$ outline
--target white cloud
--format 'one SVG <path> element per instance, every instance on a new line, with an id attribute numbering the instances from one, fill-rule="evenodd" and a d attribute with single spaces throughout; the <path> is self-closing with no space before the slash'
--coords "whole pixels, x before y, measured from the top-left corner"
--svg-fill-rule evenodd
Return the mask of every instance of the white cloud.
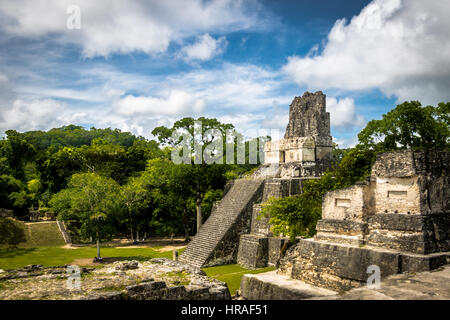
<path id="1" fill-rule="evenodd" d="M 0 73 L 0 109 L 4 106 L 8 104 L 11 100 L 13 96 L 12 93 L 11 85 L 7 76 L 3 74 Z M 1 113 L 0 116 L 1 118 Z"/>
<path id="2" fill-rule="evenodd" d="M 273 105 L 272 109 L 268 112 L 267 112 L 265 117 L 263 121 L 262 122 L 262 126 L 267 129 L 276 130 L 278 130 L 284 132 L 288 123 L 289 119 L 289 108 L 283 108 L 277 103 L 279 102 L 275 102 Z"/>
<path id="3" fill-rule="evenodd" d="M 179 90 L 172 90 L 166 98 L 159 98 L 143 96 L 136 96 L 128 95 L 125 97 L 114 102 L 114 108 L 117 113 L 127 116 L 144 115 L 178 115 L 197 114 L 203 111 L 206 104 L 205 100 L 187 92 Z"/>
<path id="4" fill-rule="evenodd" d="M 15 1 L 0 1 L 0 14 L 2 18 L 0 28 L 9 34 L 26 37 L 42 37 L 50 34 L 61 36 L 64 41 L 81 45 L 85 57 L 107 56 L 113 53 L 127 53 L 135 51 L 139 51 L 151 54 L 166 51 L 171 42 L 180 42 L 186 38 L 209 32 L 227 32 L 257 27 L 264 20 L 258 15 L 264 9 L 255 1 L 214 0 L 210 1 L 194 0 L 189 1 L 178 0 L 140 1 L 112 0 L 51 0 L 41 1 L 15 0 Z M 81 30 L 71 30 L 66 27 L 67 20 L 70 16 L 66 11 L 69 5 L 78 5 L 81 11 Z"/>
<path id="5" fill-rule="evenodd" d="M 2 110 L 2 119 L 0 119 L 0 130 L 5 131 L 9 129 L 20 130 L 47 130 L 55 126 L 58 126 L 63 124 L 67 124 L 61 117 L 64 112 L 64 106 L 57 101 L 50 99 L 27 101 L 20 99 L 18 99 L 13 102 L 12 107 Z"/>
<path id="6" fill-rule="evenodd" d="M 215 39 L 208 34 L 205 34 L 197 37 L 197 41 L 191 45 L 186 46 L 182 48 L 181 53 L 185 60 L 195 60 L 206 61 L 211 59 L 214 57 L 223 53 L 227 45 L 227 41 L 225 37 L 221 37 L 217 39 Z"/>
<path id="7" fill-rule="evenodd" d="M 358 144 L 358 140 L 357 136 L 353 136 L 355 137 L 347 138 L 341 138 L 339 139 L 333 138 L 333 143 L 334 141 L 338 145 L 340 149 L 348 148 L 352 148 L 356 146 Z"/>
<path id="8" fill-rule="evenodd" d="M 333 97 L 327 97 L 326 106 L 327 111 L 330 112 L 330 116 L 331 126 L 340 129 L 363 126 L 365 123 L 364 117 L 356 113 L 356 110 L 354 100 L 350 98 L 343 98 L 338 100 Z"/>
<path id="9" fill-rule="evenodd" d="M 275 101 L 286 109 L 296 92 L 286 88 L 287 83 L 277 71 L 253 65 L 225 63 L 213 69 L 195 69 L 189 72 L 166 75 L 148 75 L 121 71 L 104 64 L 97 64 L 77 70 L 77 76 L 85 82 L 75 88 L 62 86 L 60 82 L 52 81 L 40 82 L 30 85 L 19 85 L 14 87 L 14 94 L 10 102 L 4 104 L 6 109 L 13 105 L 14 100 L 31 101 L 65 101 L 66 108 L 56 108 L 48 117 L 36 117 L 33 122 L 24 121 L 20 124 L 14 119 L 21 118 L 12 116 L 17 112 L 25 119 L 31 118 L 30 108 L 26 109 L 30 116 L 24 116 L 19 107 L 9 111 L 10 119 L 5 118 L 0 129 L 18 128 L 25 131 L 40 128 L 51 128 L 47 125 L 58 126 L 69 123 L 100 127 L 113 127 L 150 137 L 151 130 L 158 125 L 170 125 L 175 121 L 186 116 L 199 116 L 212 117 L 231 121 L 242 132 L 248 129 L 259 129 L 265 119 L 265 128 L 269 129 L 285 127 L 287 113 L 279 117 L 277 113 L 270 113 Z"/>
<path id="10" fill-rule="evenodd" d="M 305 85 L 312 89 L 335 89 L 352 91 L 378 89 L 388 96 L 395 95 L 399 101 L 418 99 L 425 103 L 435 103 L 450 99 L 450 43 L 448 39 L 448 30 L 450 30 L 450 5 L 449 1 L 397 0 L 374 0 L 348 23 L 345 19 L 337 21 L 328 36 L 328 40 L 320 54 L 312 53 L 304 57 L 292 56 L 283 70 L 300 85 Z"/>
<path id="11" fill-rule="evenodd" d="M 277 101 L 282 104 L 288 104 L 292 99 L 293 95 L 280 89 L 286 84 L 277 71 L 250 64 L 235 64 L 225 63 L 221 67 L 207 70 L 203 69 L 181 74 L 170 76 L 164 81 L 168 86 L 182 89 L 189 92 L 194 92 L 208 100 L 208 105 L 214 106 L 217 110 L 223 113 L 235 111 L 240 112 L 257 112 L 270 107 Z"/>

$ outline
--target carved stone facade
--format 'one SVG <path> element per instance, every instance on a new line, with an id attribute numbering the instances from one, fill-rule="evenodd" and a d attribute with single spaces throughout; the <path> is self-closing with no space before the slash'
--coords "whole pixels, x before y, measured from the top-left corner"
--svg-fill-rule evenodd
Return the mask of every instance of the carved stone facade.
<path id="1" fill-rule="evenodd" d="M 271 165 L 275 164 L 281 166 L 277 176 L 284 177 L 318 176 L 329 167 L 332 159 L 332 138 L 330 134 L 330 115 L 326 110 L 326 97 L 321 91 L 314 93 L 307 92 L 301 97 L 295 97 L 290 106 L 289 121 L 286 130 L 284 138 L 278 141 L 268 141 L 265 146 L 265 165 Z"/>
<path id="2" fill-rule="evenodd" d="M 265 163 L 249 178 L 235 180 L 226 187 L 222 200 L 214 207 L 211 215 L 195 237 L 180 257 L 180 261 L 201 267 L 237 262 L 245 267 L 254 268 L 270 265 L 277 265 L 284 252 L 287 239 L 281 239 L 272 236 L 267 218 L 257 218 L 260 211 L 260 204 L 265 202 L 271 197 L 280 198 L 302 193 L 304 180 L 319 178 L 331 166 L 332 156 L 332 138 L 330 134 L 330 116 L 325 107 L 326 96 L 321 92 L 311 93 L 307 92 L 301 97 L 295 97 L 290 107 L 290 116 L 284 139 L 274 142 L 268 142 L 265 146 Z"/>
<path id="3" fill-rule="evenodd" d="M 322 218 L 317 225 L 317 234 L 314 239 L 304 239 L 291 248 L 280 264 L 279 273 L 315 285 L 335 290 L 346 290 L 363 284 L 367 279 L 367 267 L 374 265 L 379 267 L 382 277 L 404 272 L 416 272 L 432 270 L 448 262 L 450 257 L 450 203 L 449 174 L 450 152 L 446 151 L 402 151 L 379 154 L 373 167 L 371 176 L 365 181 L 348 188 L 329 192 L 323 197 Z"/>
<path id="4" fill-rule="evenodd" d="M 448 170 L 449 172 L 450 153 L 445 151 L 403 151 L 384 153 L 379 155 L 372 169 L 371 177 L 365 181 L 346 189 L 336 190 L 326 194 L 323 201 L 322 214 L 323 219 L 319 221 L 317 239 L 332 240 L 352 244 L 366 244 L 379 247 L 403 250 L 424 254 L 442 251 L 450 251 L 450 224 L 442 220 L 449 220 L 449 215 L 445 213 L 450 211 L 449 201 L 450 197 Z M 446 229 L 440 229 L 441 224 Z"/>
<path id="5" fill-rule="evenodd" d="M 332 156 L 332 138 L 330 134 L 330 116 L 326 109 L 326 97 L 321 91 L 314 93 L 307 92 L 301 97 L 295 97 L 290 107 L 289 121 L 284 138 L 279 141 L 268 141 L 265 146 L 265 163 L 255 172 L 254 177 L 265 177 L 264 189 L 262 199 L 262 204 L 272 197 L 281 198 L 303 193 L 303 185 L 306 180 L 318 178 L 331 166 Z M 269 219 L 258 216 L 262 205 L 254 204 L 251 226 L 251 233 L 240 237 L 240 242 L 237 259 L 238 263 L 248 268 L 257 268 L 269 265 L 276 266 L 283 255 L 288 239 L 275 237 L 270 233 Z"/>

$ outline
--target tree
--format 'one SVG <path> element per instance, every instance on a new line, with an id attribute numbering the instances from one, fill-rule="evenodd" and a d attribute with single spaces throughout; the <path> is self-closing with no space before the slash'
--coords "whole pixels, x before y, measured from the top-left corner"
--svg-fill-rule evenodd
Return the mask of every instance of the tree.
<path id="1" fill-rule="evenodd" d="M 136 240 L 139 241 L 139 228 L 138 217 L 148 206 L 148 197 L 149 197 L 147 189 L 145 187 L 145 183 L 143 177 L 136 177 L 130 179 L 127 184 L 123 185 L 120 189 L 120 193 L 121 201 L 126 209 L 128 218 L 131 240 L 134 241 L 133 230 L 136 230 Z"/>
<path id="2" fill-rule="evenodd" d="M 23 135 L 14 130 L 6 131 L 7 138 L 6 143 L 2 143 L 2 153 L 8 158 L 9 166 L 13 171 L 15 177 L 23 181 L 25 176 L 24 167 L 26 162 L 32 159 L 36 156 L 37 152 L 34 146 L 24 139 Z"/>
<path id="3" fill-rule="evenodd" d="M 376 152 L 372 150 L 362 150 L 358 148 L 354 148 L 345 152 L 345 155 L 335 168 L 327 172 L 319 179 L 312 179 L 304 182 L 303 193 L 299 195 L 279 199 L 275 198 L 271 198 L 262 208 L 261 215 L 265 216 L 270 218 L 269 222 L 275 235 L 285 234 L 290 236 L 290 240 L 293 242 L 296 236 L 312 237 L 316 231 L 315 227 L 317 222 L 321 217 L 322 211 L 322 199 L 326 192 L 337 189 L 349 187 L 358 181 L 365 179 L 370 174 L 372 166 L 375 160 Z"/>
<path id="4" fill-rule="evenodd" d="M 195 196 L 195 200 L 197 216 L 197 233 L 202 224 L 202 203 L 208 191 L 215 188 L 222 188 L 226 181 L 224 175 L 226 171 L 226 167 L 222 164 L 224 159 L 223 153 L 218 154 L 219 163 L 208 164 L 203 158 L 205 151 L 218 138 L 222 139 L 221 147 L 223 151 L 224 139 L 228 130 L 234 130 L 233 124 L 223 124 L 216 119 L 212 119 L 201 117 L 196 120 L 192 118 L 188 117 L 175 122 L 172 128 L 167 128 L 163 126 L 155 128 L 152 133 L 163 145 L 167 145 L 176 148 L 184 145 L 194 153 L 189 156 L 188 166 L 184 167 L 186 174 L 186 178 L 185 182 L 191 189 Z M 192 138 L 187 141 L 181 137 L 183 133 L 187 133 Z M 196 127 L 196 121 L 201 122 L 201 127 Z M 214 155 L 214 150 L 211 150 L 211 155 Z"/>
<path id="5" fill-rule="evenodd" d="M 25 185 L 19 180 L 10 175 L 0 175 L 0 208 L 4 208 L 13 210 L 16 218 L 23 219 L 27 219 L 29 200 L 27 196 L 26 189 Z"/>
<path id="6" fill-rule="evenodd" d="M 450 103 L 441 103 L 436 107 L 430 106 L 422 107 L 420 102 L 415 101 L 404 102 L 383 116 L 381 120 L 372 120 L 367 125 L 358 135 L 359 143 L 362 148 L 367 148 L 379 151 L 388 151 L 404 149 L 430 148 L 428 149 L 448 148 L 450 141 L 450 124 L 448 115 L 450 112 Z"/>
<path id="7" fill-rule="evenodd" d="M 176 165 L 168 159 L 157 158 L 148 161 L 147 168 L 141 177 L 149 194 L 150 200 L 149 208 L 152 216 L 151 225 L 155 228 L 162 228 L 165 233 L 171 233 L 176 231 L 181 222 L 184 228 L 185 238 L 189 237 L 188 225 L 189 223 L 189 205 L 194 197 L 191 186 L 185 181 L 189 173 L 185 170 L 191 166 L 182 164 Z M 180 215 L 182 220 L 180 222 Z"/>
<path id="8" fill-rule="evenodd" d="M 54 195 L 50 201 L 50 204 L 59 218 L 65 221 L 75 221 L 79 223 L 82 237 L 86 238 L 95 237 L 97 241 L 98 253 L 97 258 L 100 258 L 100 242 L 102 238 L 110 238 L 114 231 L 114 221 L 120 216 L 121 212 L 119 197 L 119 185 L 112 179 L 104 177 L 94 173 L 81 173 L 72 175 L 67 188 Z"/>

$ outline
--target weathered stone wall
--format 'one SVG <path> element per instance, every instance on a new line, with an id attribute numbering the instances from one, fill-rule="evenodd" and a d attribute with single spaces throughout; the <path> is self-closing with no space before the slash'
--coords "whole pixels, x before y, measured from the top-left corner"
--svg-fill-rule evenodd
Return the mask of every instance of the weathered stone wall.
<path id="1" fill-rule="evenodd" d="M 0 208 L 0 218 L 2 218 L 13 217 L 13 210 L 6 209 L 4 208 Z"/>
<path id="2" fill-rule="evenodd" d="M 283 258 L 285 254 L 288 247 L 289 242 L 289 238 L 271 237 L 268 240 L 268 261 L 267 265 L 270 266 L 278 266 L 278 264 L 281 258 Z"/>
<path id="3" fill-rule="evenodd" d="M 270 197 L 278 198 L 282 198 L 295 195 L 301 194 L 303 190 L 303 185 L 305 180 L 308 180 L 304 178 L 278 179 L 280 178 L 271 178 L 266 180 L 263 193 L 262 202 L 266 202 Z"/>
<path id="4" fill-rule="evenodd" d="M 368 232 L 365 243 L 368 245 L 378 247 L 422 254 L 426 254 L 438 252 L 445 252 L 450 251 L 450 215 L 446 214 L 426 215 L 385 214 L 377 214 L 370 218 L 368 224 Z"/>
<path id="5" fill-rule="evenodd" d="M 337 290 L 345 290 L 363 283 L 367 280 L 367 267 L 372 264 L 380 267 L 382 277 L 406 271 L 413 272 L 430 270 L 448 262 L 450 254 L 450 227 L 448 163 L 450 151 L 403 151 L 379 154 L 373 167 L 371 177 L 348 188 L 329 192 L 324 196 L 322 218 L 316 226 L 317 233 L 314 239 L 302 240 L 294 246 L 280 263 L 280 272 L 309 283 Z"/>
<path id="6" fill-rule="evenodd" d="M 397 213 L 414 214 L 437 214 L 450 211 L 449 169 L 450 157 L 450 152 L 444 151 L 419 150 L 417 151 L 404 151 L 383 153 L 377 156 L 377 160 L 372 169 L 372 176 L 377 179 L 376 210 L 377 213 L 391 213 L 397 211 Z"/>
<path id="7" fill-rule="evenodd" d="M 363 221 L 363 218 L 368 215 L 368 209 L 366 205 L 364 196 L 369 190 L 369 184 L 361 183 L 345 189 L 341 189 L 329 192 L 324 196 L 322 206 L 322 219 L 343 220 Z"/>
<path id="8" fill-rule="evenodd" d="M 269 222 L 270 218 L 268 217 L 263 216 L 259 213 L 261 213 L 262 205 L 254 205 L 253 208 L 253 213 L 251 219 L 251 231 L 249 231 L 253 234 L 256 234 L 264 236 L 271 236 L 273 235 L 270 229 L 270 225 Z"/>
<path id="9" fill-rule="evenodd" d="M 320 242 L 309 239 L 304 239 L 290 249 L 286 256 L 280 262 L 279 273 L 317 286 L 339 291 L 347 290 L 365 284 L 369 276 L 367 272 L 369 266 L 374 265 L 380 267 L 380 274 L 382 278 L 403 272 L 413 272 L 430 271 L 449 262 L 450 253 L 445 254 L 423 255 L 366 247 L 360 247 L 334 243 Z"/>
<path id="10" fill-rule="evenodd" d="M 313 93 L 305 92 L 302 97 L 295 97 L 290 106 L 289 118 L 289 122 L 286 129 L 285 139 L 296 137 L 323 136 L 329 135 L 330 129 L 330 114 L 325 110 L 326 101 L 326 97 L 320 90 L 319 92 Z"/>
<path id="11" fill-rule="evenodd" d="M 310 163 L 309 166 L 319 161 L 326 161 L 329 168 L 332 157 L 332 138 L 330 134 L 330 116 L 326 109 L 326 96 L 321 92 L 312 93 L 306 92 L 302 97 L 295 97 L 290 106 L 289 121 L 286 130 L 284 138 L 278 141 L 268 141 L 265 145 L 264 149 L 265 153 L 264 160 L 265 164 L 286 164 L 294 162 L 301 164 Z M 305 174 L 301 174 L 296 176 L 311 176 L 306 170 Z M 289 177 L 282 174 L 281 177 Z"/>
<path id="12" fill-rule="evenodd" d="M 261 268 L 266 267 L 268 262 L 268 243 L 269 238 L 261 235 L 253 234 L 248 234 L 240 236 L 240 242 L 238 254 L 237 259 L 237 263 L 242 266 L 250 269 Z"/>
<path id="13" fill-rule="evenodd" d="M 323 219 L 318 221 L 316 228 L 317 233 L 314 239 L 321 241 L 326 241 L 336 243 L 348 244 L 357 245 L 362 245 L 366 243 L 366 236 L 368 232 L 368 224 L 365 222 L 352 221 L 348 220 L 343 220 Z"/>

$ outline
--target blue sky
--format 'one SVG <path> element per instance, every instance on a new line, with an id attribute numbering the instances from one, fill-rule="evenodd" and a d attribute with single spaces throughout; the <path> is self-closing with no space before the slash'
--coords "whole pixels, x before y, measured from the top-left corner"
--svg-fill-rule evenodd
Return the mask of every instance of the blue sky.
<path id="1" fill-rule="evenodd" d="M 327 96 L 327 109 L 331 112 L 332 135 L 343 148 L 356 143 L 356 134 L 372 119 L 378 119 L 398 103 L 407 100 L 418 100 L 427 105 L 450 100 L 450 82 L 449 1 L 395 0 L 329 0 L 289 0 L 281 1 L 259 0 L 196 0 L 142 1 L 108 0 L 6 0 L 0 3 L 0 133 L 9 130 L 45 130 L 70 123 L 87 126 L 118 128 L 151 138 L 151 130 L 157 125 L 168 125 L 185 116 L 206 116 L 232 123 L 249 137 L 286 128 L 290 101 L 305 91 L 322 90 Z M 80 29 L 69 29 L 66 24 L 75 22 L 71 5 L 80 11 Z"/>

